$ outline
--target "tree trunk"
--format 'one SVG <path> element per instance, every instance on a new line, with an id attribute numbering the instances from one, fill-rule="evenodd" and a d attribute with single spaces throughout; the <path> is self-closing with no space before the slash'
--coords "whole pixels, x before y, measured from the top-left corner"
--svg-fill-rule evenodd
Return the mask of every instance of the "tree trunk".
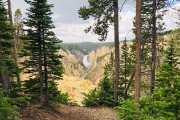
<path id="1" fill-rule="evenodd" d="M 18 58 L 18 57 L 17 53 L 20 48 L 20 44 L 19 46 L 20 42 L 19 44 L 20 40 L 19 41 L 20 33 L 19 35 L 20 31 L 18 27 L 17 30 L 17 34 L 15 34 L 15 39 L 13 39 L 17 41 L 14 41 L 14 43 L 15 47 L 14 45 L 15 49 L 13 50 L 17 51 L 15 53 L 15 59 L 18 66 L 18 61 L 19 63 Z M 20 86 L 20 82 L 21 80 L 20 79 L 20 75 L 21 74 L 17 73 L 17 82 Z"/>
<path id="2" fill-rule="evenodd" d="M 17 58 L 18 60 L 17 53 L 17 48 L 16 44 L 17 46 L 15 38 L 15 33 L 14 32 L 12 33 L 14 37 L 14 40 L 12 40 L 13 45 L 12 56 L 12 57 L 15 61 L 18 66 L 18 63 Z M 12 13 L 11 4 L 11 0 L 7 0 L 8 5 L 8 9 L 9 21 L 12 28 L 13 28 L 13 22 Z M 16 76 L 17 76 L 17 82 L 20 86 L 20 77 L 18 72 Z"/>
<path id="3" fill-rule="evenodd" d="M 125 99 L 127 99 L 127 97 L 128 91 L 132 82 L 135 75 L 135 66 L 133 70 L 133 71 L 129 80 L 127 84 L 127 86 L 125 90 L 125 97 L 126 95 Z M 141 57 L 142 57 L 145 45 L 147 41 L 148 35 L 147 33 L 143 39 L 146 40 L 142 43 L 141 50 Z M 148 30 L 148 34 L 151 28 L 151 25 L 149 29 Z"/>
<path id="4" fill-rule="evenodd" d="M 157 8 L 156 4 L 156 0 L 153 0 L 153 11 L 152 15 L 153 13 L 152 17 L 153 27 L 153 31 L 152 46 L 152 61 L 151 76 L 151 81 L 150 94 L 152 94 L 154 89 L 155 74 L 156 64 L 156 6 Z"/>
<path id="5" fill-rule="evenodd" d="M 124 88 L 125 86 L 125 90 L 126 90 L 127 84 L 127 51 L 128 53 L 127 48 L 127 40 L 125 39 L 124 43 L 125 41 L 125 48 L 126 52 L 125 50 L 124 63 L 125 69 L 124 70 L 124 74 L 125 84 Z M 124 99 L 127 99 L 127 93 L 124 94 Z"/>
<path id="6" fill-rule="evenodd" d="M 139 103 L 140 93 L 140 82 L 141 66 L 141 0 L 136 0 L 136 58 L 135 73 L 135 98 L 134 98 L 136 103 Z"/>
<path id="7" fill-rule="evenodd" d="M 10 81 L 9 74 L 5 72 L 0 71 L 2 72 L 0 72 L 0 77 L 2 84 L 2 85 L 3 90 L 8 90 L 10 87 Z"/>
<path id="8" fill-rule="evenodd" d="M 46 49 L 45 42 L 44 33 L 44 29 L 43 31 L 43 50 L 44 64 L 44 75 L 45 89 L 44 87 L 45 94 L 44 105 L 48 105 L 48 74 L 47 71 L 48 73 L 47 68 L 47 60 Z"/>
<path id="9" fill-rule="evenodd" d="M 131 75 L 127 85 L 126 84 L 125 95 L 125 99 L 127 99 L 128 95 L 128 91 L 133 80 L 135 73 L 135 69 L 134 67 L 133 72 Z"/>
<path id="10" fill-rule="evenodd" d="M 42 39 L 40 35 L 41 30 L 40 29 L 40 25 L 38 29 L 39 34 L 38 47 L 38 55 L 39 53 L 38 58 L 39 56 L 38 60 L 38 64 L 39 70 L 38 69 L 39 74 L 40 88 L 40 104 L 43 105 L 44 98 L 43 93 L 43 80 L 42 65 Z"/>
<path id="11" fill-rule="evenodd" d="M 118 105 L 118 88 L 119 82 L 120 76 L 119 78 L 120 67 L 119 58 L 120 60 L 119 53 L 119 24 L 118 20 L 119 21 L 118 6 L 118 0 L 115 0 L 113 4 L 114 10 L 114 35 L 115 43 L 114 41 L 115 51 L 115 73 L 114 88 L 114 93 L 115 105 Z"/>
<path id="12" fill-rule="evenodd" d="M 11 1 L 9 0 L 7 0 L 8 5 L 8 9 L 9 19 L 10 25 L 13 26 L 12 11 L 11 8 Z"/>
<path id="13" fill-rule="evenodd" d="M 42 99 L 44 99 L 43 94 L 43 82 L 42 69 L 42 59 L 41 61 L 42 55 L 41 45 L 39 42 L 39 57 L 38 61 L 39 67 L 39 73 L 40 87 L 40 102 L 42 105 L 44 100 Z"/>
<path id="14" fill-rule="evenodd" d="M 4 90 L 8 90 L 10 87 L 10 81 L 9 74 L 3 71 L 0 71 L 0 80 L 2 83 L 2 87 Z M 3 51 L 1 40 L 0 41 L 0 51 Z M 0 54 L 0 61 L 4 60 L 3 59 L 3 56 L 1 52 Z M 6 64 L 2 62 L 3 67 L 7 66 L 6 65 Z"/>

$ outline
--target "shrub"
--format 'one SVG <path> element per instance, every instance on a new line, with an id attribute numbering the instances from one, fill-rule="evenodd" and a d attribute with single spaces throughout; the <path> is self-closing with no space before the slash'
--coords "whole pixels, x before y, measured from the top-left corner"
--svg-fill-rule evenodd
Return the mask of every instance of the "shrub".
<path id="1" fill-rule="evenodd" d="M 5 96 L 2 90 L 0 90 L 0 120 L 8 120 L 17 119 L 19 115 L 18 111 L 18 107 L 16 105 L 12 105 L 8 102 L 11 101 L 12 101 L 12 99 L 8 97 Z"/>
<path id="2" fill-rule="evenodd" d="M 49 87 L 49 91 L 48 95 L 49 93 L 49 98 L 48 98 L 50 103 L 55 104 L 60 103 L 67 104 L 69 101 L 69 97 L 68 93 L 60 93 L 62 92 L 58 90 L 57 85 L 55 82 L 51 81 Z"/>
<path id="3" fill-rule="evenodd" d="M 87 93 L 83 93 L 84 95 L 85 96 L 83 101 L 82 104 L 86 106 L 102 106 L 100 105 L 105 106 L 114 106 L 113 88 L 113 81 L 109 79 L 107 79 L 109 78 L 105 76 L 100 82 L 98 85 L 98 87 L 92 90 L 89 93 L 85 94 Z"/>
<path id="4" fill-rule="evenodd" d="M 136 105 L 136 104 L 133 100 L 129 99 L 128 99 L 124 101 L 122 101 L 120 106 L 114 108 L 118 110 L 117 115 L 118 117 L 123 119 L 126 120 L 136 120 L 137 116 L 136 116 L 138 112 L 137 112 L 135 107 Z"/>
<path id="5" fill-rule="evenodd" d="M 98 95 L 96 94 L 98 94 L 96 89 L 91 90 L 89 93 L 85 94 L 87 93 L 83 93 L 84 97 L 85 95 L 83 102 L 82 100 L 82 104 L 88 107 L 91 106 L 98 106 L 99 104 L 98 99 Z"/>

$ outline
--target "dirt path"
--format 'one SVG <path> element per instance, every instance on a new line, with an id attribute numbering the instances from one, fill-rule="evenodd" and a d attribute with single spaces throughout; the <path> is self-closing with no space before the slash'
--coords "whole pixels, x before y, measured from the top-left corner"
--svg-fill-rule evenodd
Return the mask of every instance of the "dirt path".
<path id="1" fill-rule="evenodd" d="M 115 116 L 116 111 L 111 108 L 104 107 L 94 108 L 80 107 L 76 106 L 72 106 L 62 105 L 58 108 L 48 107 L 39 107 L 36 105 L 30 105 L 27 107 L 23 108 L 21 113 L 22 117 L 21 116 L 22 120 L 118 120 Z"/>

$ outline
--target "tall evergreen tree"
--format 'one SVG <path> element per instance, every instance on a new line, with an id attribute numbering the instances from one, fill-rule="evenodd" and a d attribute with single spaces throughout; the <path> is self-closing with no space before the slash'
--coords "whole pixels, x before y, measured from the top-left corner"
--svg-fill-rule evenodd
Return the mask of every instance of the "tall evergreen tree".
<path id="1" fill-rule="evenodd" d="M 57 54 L 59 47 L 56 45 L 61 42 L 61 41 L 56 38 L 54 33 L 52 30 L 54 27 L 53 23 L 50 16 L 52 14 L 51 9 L 53 6 L 52 4 L 48 4 L 46 0 L 36 0 L 32 1 L 28 0 L 24 0 L 31 6 L 28 10 L 29 11 L 27 14 L 28 18 L 26 18 L 24 24 L 30 28 L 28 29 L 27 30 L 27 35 L 26 37 L 28 38 L 24 46 L 24 51 L 23 49 L 22 55 L 28 57 L 28 59 L 24 61 L 23 65 L 27 68 L 27 72 L 31 74 L 29 84 L 31 88 L 35 86 L 37 91 L 35 92 L 40 91 L 40 102 L 46 104 L 48 104 L 48 96 L 53 92 L 49 90 L 49 86 L 54 84 L 55 80 L 57 80 L 61 79 L 61 78 L 63 71 L 62 63 L 58 60 L 63 56 Z"/>
<path id="2" fill-rule="evenodd" d="M 122 49 L 122 53 L 120 57 L 121 59 L 120 58 L 121 62 L 120 60 L 121 65 L 121 69 L 120 72 L 121 70 L 120 74 L 121 78 L 120 77 L 121 81 L 121 84 L 124 84 L 125 91 L 124 95 L 125 93 L 124 99 L 127 99 L 128 95 L 126 88 L 128 88 L 128 79 L 131 75 L 132 71 L 133 73 L 134 63 L 134 58 L 135 54 L 133 54 L 134 52 L 135 51 L 131 49 L 133 48 L 129 48 L 131 47 L 127 44 L 127 40 L 125 39 L 121 48 Z"/>
<path id="3" fill-rule="evenodd" d="M 2 84 L 3 89 L 7 90 L 8 89 L 10 88 L 10 70 L 9 68 L 11 64 L 14 61 L 10 58 L 9 54 L 10 55 L 12 47 L 12 43 L 11 38 L 12 40 L 12 34 L 13 30 L 9 22 L 8 21 L 7 17 L 8 13 L 5 7 L 3 2 L 1 1 L 3 0 L 0 0 L 0 12 L 1 10 L 0 15 L 0 80 Z"/>
<path id="4" fill-rule="evenodd" d="M 155 82 L 155 88 L 153 93 L 150 97 L 142 99 L 141 102 L 141 114 L 142 114 L 144 119 L 146 118 L 157 119 L 166 119 L 179 120 L 180 118 L 180 110 L 179 112 L 180 106 L 180 99 L 179 101 L 180 93 L 180 70 L 178 67 L 178 58 L 175 53 L 174 42 L 173 38 L 170 42 L 166 51 L 166 56 L 165 60 L 162 65 L 158 70 L 157 74 L 157 78 Z"/>
<path id="5" fill-rule="evenodd" d="M 15 28 L 14 37 L 14 42 L 13 40 L 14 44 L 14 54 L 17 66 L 19 64 L 18 59 L 18 52 L 20 49 L 20 45 L 21 47 L 22 49 L 22 45 L 19 44 L 21 44 L 20 36 L 22 36 L 23 25 L 22 20 L 22 14 L 20 10 L 21 9 L 17 9 L 15 12 L 14 17 L 14 30 Z M 17 77 L 17 82 L 20 86 L 20 75 L 18 72 Z"/>
<path id="6" fill-rule="evenodd" d="M 8 16 L 10 24 L 13 29 L 13 26 L 14 28 L 13 23 L 12 10 L 11 5 L 12 7 L 11 0 L 7 0 L 8 8 Z M 12 53 L 11 54 L 12 58 L 16 61 L 16 64 L 18 64 L 17 61 L 17 51 L 16 53 L 17 49 L 16 51 L 16 45 L 15 38 L 11 40 L 14 42 L 12 42 L 13 44 Z M 12 33 L 14 37 L 14 30 Z"/>
<path id="7" fill-rule="evenodd" d="M 124 64 L 124 76 L 125 90 L 126 88 L 127 83 L 126 85 L 127 82 L 127 61 L 128 51 L 127 40 L 125 39 L 123 43 L 122 50 L 122 55 L 121 59 L 123 56 L 124 62 L 123 60 Z M 122 63 L 122 62 L 121 61 L 121 63 Z M 122 65 L 121 64 L 121 66 L 122 66 Z"/>
<path id="8" fill-rule="evenodd" d="M 157 34 L 156 24 L 157 20 L 156 22 L 157 17 L 156 19 L 157 5 L 156 7 L 157 3 L 157 0 L 153 0 L 153 7 L 152 14 L 153 12 L 152 17 L 153 22 L 152 25 L 153 26 L 152 33 L 152 58 L 150 59 L 152 59 L 151 63 L 152 61 L 151 66 L 151 83 L 150 92 L 152 95 L 154 88 L 155 75 L 156 65 L 156 45 L 157 37 L 156 32 Z"/>
<path id="9" fill-rule="evenodd" d="M 163 19 L 163 16 L 165 12 L 164 10 L 161 10 L 165 7 L 167 0 L 142 0 L 142 6 L 141 19 L 142 21 L 141 26 L 142 32 L 141 30 L 142 43 L 145 44 L 145 51 L 147 51 L 143 53 L 143 56 L 146 56 L 149 60 L 148 59 L 146 63 L 148 68 L 148 64 L 151 71 L 150 81 L 151 81 L 150 89 L 150 93 L 152 94 L 154 87 L 155 76 L 157 57 L 158 42 L 157 41 L 157 32 L 159 32 L 163 30 L 164 28 L 164 24 L 161 20 Z M 151 52 L 151 57 L 150 54 L 150 50 Z"/>
<path id="10" fill-rule="evenodd" d="M 136 65 L 135 69 L 136 67 L 135 72 L 135 98 L 134 98 L 136 103 L 139 103 L 140 93 L 140 84 L 141 68 L 141 0 L 136 0 L 136 63 L 135 67 Z"/>
<path id="11" fill-rule="evenodd" d="M 120 67 L 119 60 L 120 62 L 119 53 L 120 55 L 119 48 L 119 23 L 118 4 L 118 0 L 88 0 L 89 4 L 89 7 L 84 6 L 80 8 L 79 13 L 80 17 L 84 19 L 85 20 L 89 19 L 89 17 L 94 17 L 95 24 L 93 30 L 91 25 L 88 29 L 84 30 L 87 32 L 89 32 L 92 28 L 92 31 L 96 34 L 100 36 L 99 40 L 102 41 L 106 40 L 109 26 L 113 24 L 114 26 L 114 37 L 115 55 L 115 70 L 114 89 L 114 98 L 116 102 L 115 103 L 117 106 L 118 96 L 118 91 Z"/>

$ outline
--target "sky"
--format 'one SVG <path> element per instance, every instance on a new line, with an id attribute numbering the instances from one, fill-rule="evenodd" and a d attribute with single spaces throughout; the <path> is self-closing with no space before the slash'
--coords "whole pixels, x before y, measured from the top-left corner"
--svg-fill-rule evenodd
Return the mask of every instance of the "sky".
<path id="1" fill-rule="evenodd" d="M 53 13 L 52 18 L 56 28 L 54 29 L 53 30 L 58 38 L 64 42 L 64 43 L 83 42 L 99 42 L 98 40 L 98 36 L 91 32 L 87 33 L 84 32 L 84 29 L 93 24 L 93 19 L 83 21 L 80 17 L 79 19 L 78 10 L 83 6 L 87 6 L 88 4 L 87 0 L 48 0 L 49 3 L 54 4 L 54 8 L 52 8 Z M 127 0 L 122 10 L 119 14 L 120 18 L 119 25 L 119 32 L 120 40 L 124 40 L 126 36 L 127 39 L 132 39 L 136 36 L 132 33 L 133 24 L 133 20 L 135 15 L 135 0 Z M 16 9 L 20 8 L 21 11 L 23 15 L 23 18 L 27 18 L 25 13 L 27 13 L 26 9 L 28 9 L 29 5 L 22 0 L 11 0 L 12 4 L 12 10 L 13 14 Z M 176 28 L 178 26 L 174 23 L 177 21 L 173 16 L 174 11 L 172 10 L 171 9 L 165 17 L 164 22 L 166 22 L 166 30 L 168 30 Z M 113 31 L 113 27 L 110 27 L 108 37 L 106 41 L 107 42 L 113 42 L 114 37 L 112 36 L 114 35 Z M 119 6 L 121 7 L 124 0 L 118 0 L 120 1 Z M 180 8 L 180 2 L 177 2 L 178 3 L 174 5 L 179 8 Z"/>

